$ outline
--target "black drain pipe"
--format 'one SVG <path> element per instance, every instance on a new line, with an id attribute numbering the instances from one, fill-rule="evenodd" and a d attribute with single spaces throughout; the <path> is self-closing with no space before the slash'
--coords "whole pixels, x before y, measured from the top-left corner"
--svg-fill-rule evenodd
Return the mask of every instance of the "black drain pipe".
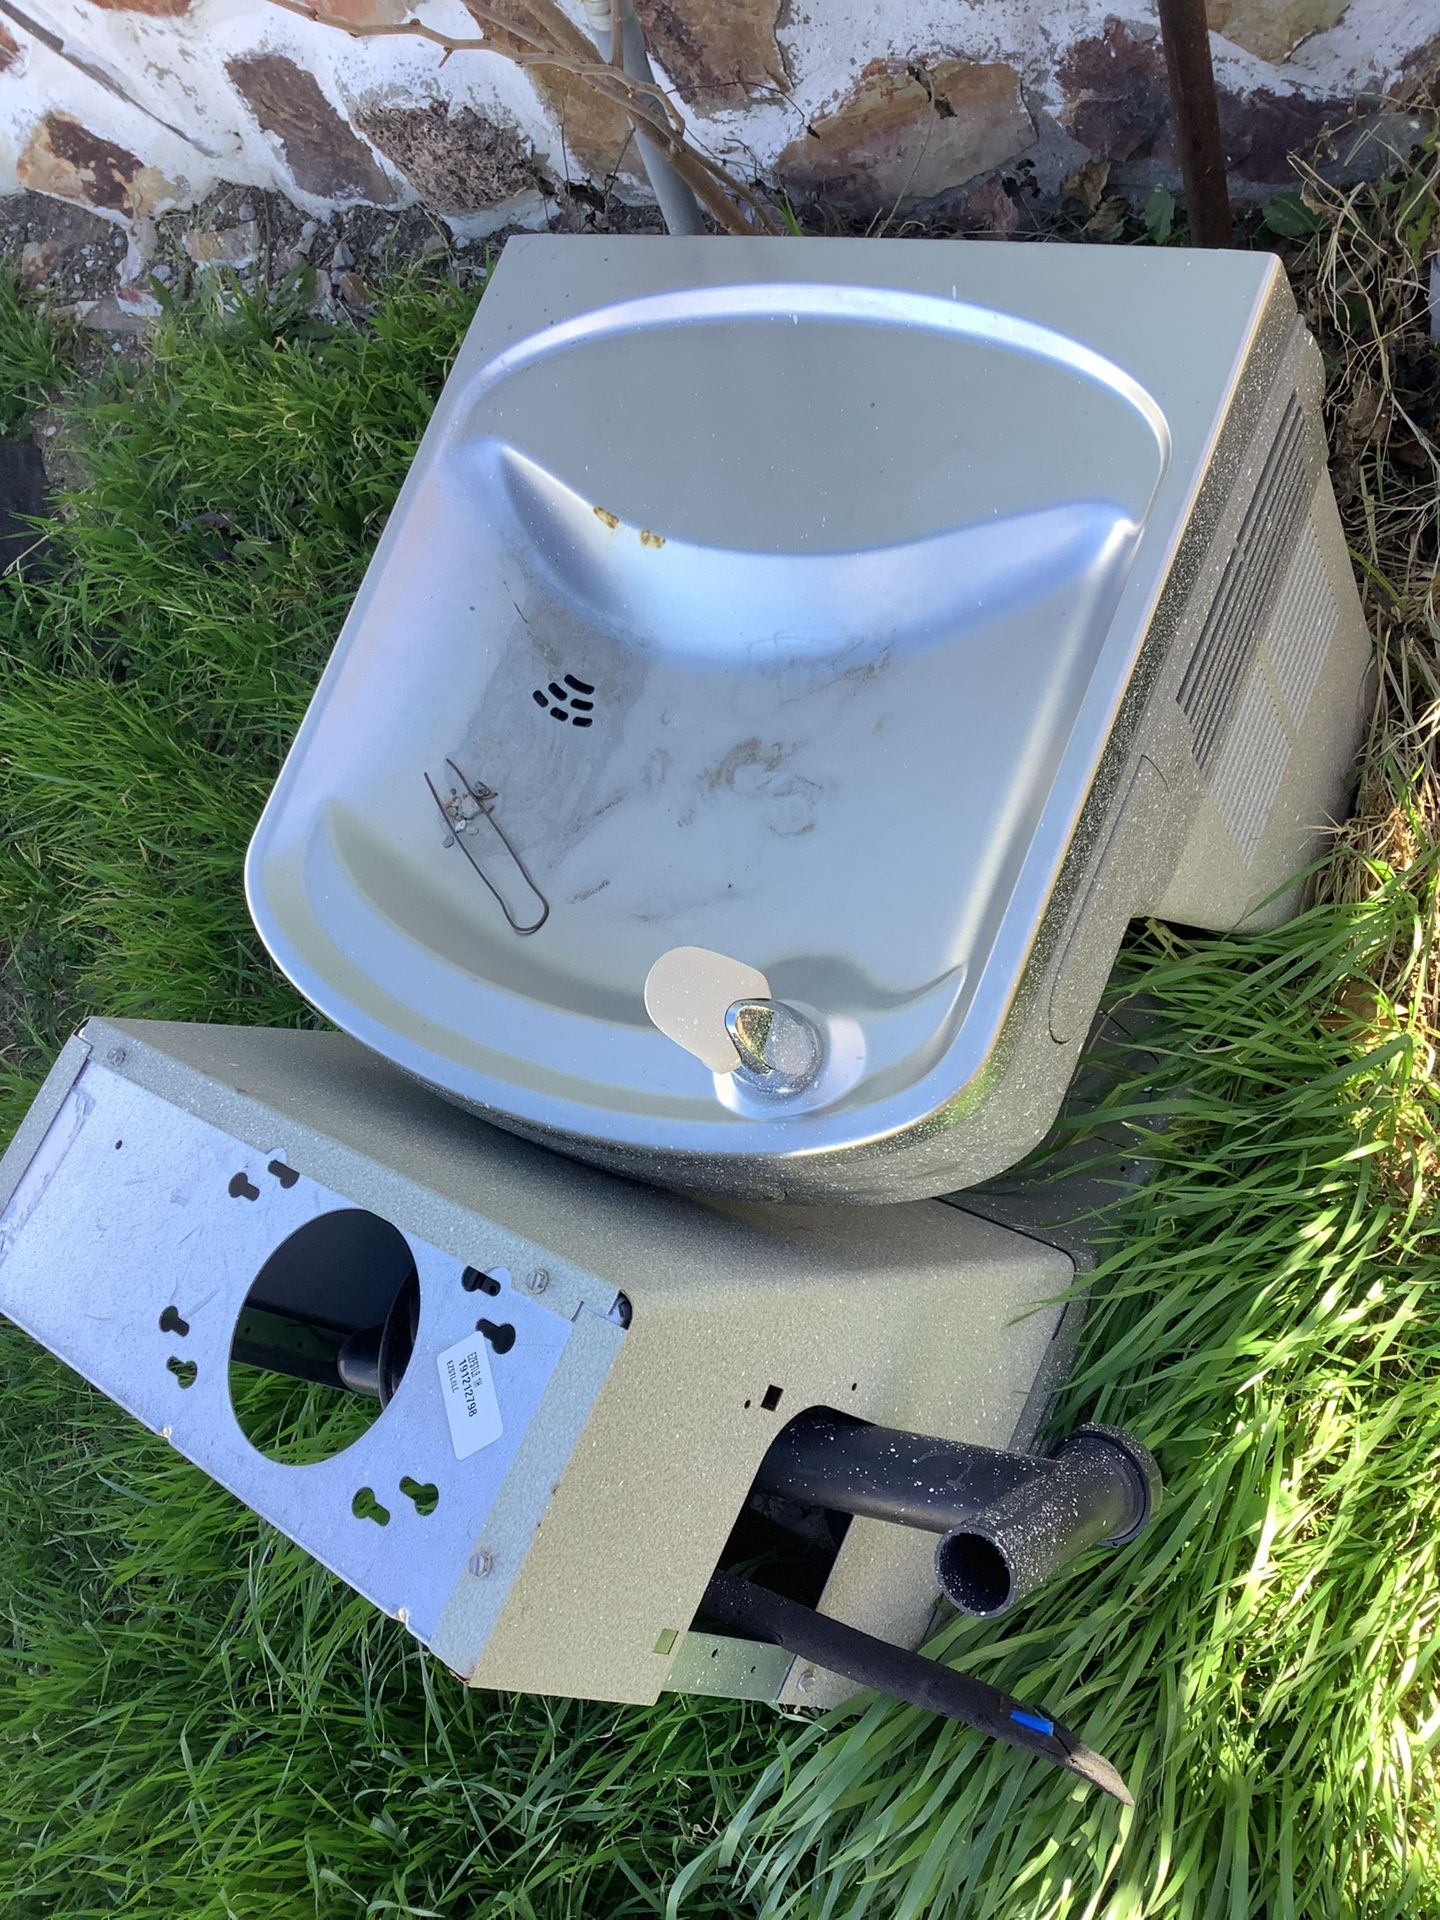
<path id="1" fill-rule="evenodd" d="M 1142 1531 L 1160 1502 L 1161 1482 L 1154 1460 L 1145 1448 L 1115 1427 L 1080 1426 L 1047 1456 L 1004 1451 L 874 1426 L 828 1410 L 816 1409 L 795 1418 L 771 1445 L 758 1473 L 755 1490 L 797 1502 L 940 1533 L 935 1568 L 941 1589 L 959 1610 L 980 1617 L 1002 1614 L 1089 1547 L 1124 1545 Z"/>

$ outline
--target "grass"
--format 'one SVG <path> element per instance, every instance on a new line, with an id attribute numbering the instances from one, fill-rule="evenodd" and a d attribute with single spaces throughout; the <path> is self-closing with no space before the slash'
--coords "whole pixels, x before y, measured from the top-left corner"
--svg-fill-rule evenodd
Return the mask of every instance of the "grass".
<path id="1" fill-rule="evenodd" d="M 25 432 L 27 415 L 63 383 L 66 367 L 61 335 L 33 305 L 23 299 L 12 276 L 0 273 L 0 362 L 4 376 L 0 391 L 0 438 L 16 438 Z"/>
<path id="2" fill-rule="evenodd" d="M 1305 1920 L 1440 1913 L 1434 1747 L 1440 1735 L 1440 1333 L 1435 1148 L 1436 704 L 1434 383 L 1415 224 L 1435 208 L 1437 162 L 1429 144 L 1398 181 L 1341 194 L 1310 181 L 1286 218 L 1293 269 L 1330 361 L 1337 482 L 1385 671 L 1358 819 L 1335 856 L 1326 900 L 1282 932 L 1250 940 L 1136 930 L 1116 990 L 1149 994 L 1161 1017 L 1159 1169 L 1105 1265 L 1063 1413 L 1126 1421 L 1156 1445 L 1170 1493 L 1155 1527 L 1135 1549 L 1030 1603 L 1007 1628 L 951 1627 L 943 1651 L 1064 1717 L 1127 1772 L 1139 1803 L 1130 1815 L 1015 1755 L 892 1705 L 814 1722 L 726 1704 L 667 1701 L 651 1711 L 463 1693 L 402 1634 L 12 1330 L 0 1331 L 0 1854 L 10 1914 L 259 1920 L 299 1915 L 594 1916 L 1056 1920 Z M 21 1113 L 60 1036 L 85 1009 L 283 1023 L 308 1017 L 257 949 L 239 893 L 242 847 L 463 329 L 471 301 L 443 283 L 397 283 L 366 335 L 301 328 L 294 315 L 244 304 L 228 322 L 176 314 L 146 369 L 70 395 L 91 475 L 56 527 L 56 571 L 0 598 L 0 923 L 5 929 L 3 1123 Z M 1139 1062 L 1114 1109 L 1140 1104 Z"/>

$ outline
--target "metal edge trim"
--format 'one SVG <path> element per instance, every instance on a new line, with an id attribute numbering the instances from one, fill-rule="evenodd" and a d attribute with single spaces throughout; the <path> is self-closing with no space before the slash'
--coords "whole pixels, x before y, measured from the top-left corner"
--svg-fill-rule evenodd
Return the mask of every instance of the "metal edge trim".
<path id="1" fill-rule="evenodd" d="M 7 1209 L 25 1173 L 93 1051 L 86 1026 L 67 1040 L 0 1160 L 0 1216 Z"/>

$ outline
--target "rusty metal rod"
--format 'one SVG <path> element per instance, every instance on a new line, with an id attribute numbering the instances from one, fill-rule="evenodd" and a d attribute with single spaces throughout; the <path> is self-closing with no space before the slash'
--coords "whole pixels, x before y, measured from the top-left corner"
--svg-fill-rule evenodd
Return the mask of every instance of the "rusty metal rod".
<path id="1" fill-rule="evenodd" d="M 1233 244 L 1233 228 L 1209 39 L 1205 0 L 1157 0 L 1191 243 L 1203 247 L 1225 248 Z"/>

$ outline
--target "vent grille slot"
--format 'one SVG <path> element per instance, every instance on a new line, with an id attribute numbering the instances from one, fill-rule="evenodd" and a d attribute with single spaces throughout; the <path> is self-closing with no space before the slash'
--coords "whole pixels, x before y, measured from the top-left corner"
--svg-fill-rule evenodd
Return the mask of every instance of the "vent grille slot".
<path id="1" fill-rule="evenodd" d="M 1257 669 L 1251 676 L 1223 748 L 1216 760 L 1211 790 L 1222 819 L 1247 865 L 1254 860 L 1285 773 L 1291 750 L 1281 718 L 1261 672 Z"/>
<path id="2" fill-rule="evenodd" d="M 1294 560 L 1268 625 L 1266 648 L 1273 680 L 1286 705 L 1291 723 L 1297 727 L 1302 723 L 1339 622 L 1339 610 L 1326 575 L 1319 539 L 1312 524 L 1308 523 L 1301 529 Z"/>
<path id="3" fill-rule="evenodd" d="M 1207 778 L 1211 776 L 1240 691 L 1256 653 L 1270 606 L 1313 491 L 1316 466 L 1298 396 L 1291 396 L 1224 571 L 1198 644 L 1179 691 L 1178 701 L 1192 728 L 1196 763 Z"/>

